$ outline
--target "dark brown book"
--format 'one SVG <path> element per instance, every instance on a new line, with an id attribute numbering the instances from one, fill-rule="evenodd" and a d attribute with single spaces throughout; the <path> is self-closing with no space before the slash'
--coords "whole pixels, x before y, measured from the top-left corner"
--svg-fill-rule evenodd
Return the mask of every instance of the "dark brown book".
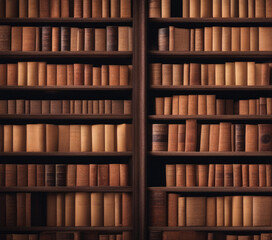
<path id="1" fill-rule="evenodd" d="M 240 186 L 247 187 L 249 186 L 249 164 L 242 164 L 242 185 Z"/>
<path id="2" fill-rule="evenodd" d="M 7 111 L 8 109 L 7 113 L 10 114 L 15 114 L 16 112 L 16 101 L 14 100 L 7 100 L 9 101 L 8 103 L 8 107 Z"/>
<path id="3" fill-rule="evenodd" d="M 161 51 L 168 51 L 169 49 L 169 29 L 167 28 L 159 28 L 158 31 L 158 50 Z"/>
<path id="4" fill-rule="evenodd" d="M 258 124 L 258 135 L 259 143 L 258 141 L 259 151 L 272 151 L 272 124 Z"/>
<path id="5" fill-rule="evenodd" d="M 106 40 L 107 44 L 106 49 L 108 51 L 117 51 L 118 49 L 118 27 L 116 26 L 107 26 L 106 29 L 106 36 L 107 42 Z"/>
<path id="6" fill-rule="evenodd" d="M 153 124 L 152 127 L 152 151 L 167 151 L 168 133 L 168 125 L 166 124 Z"/>
<path id="7" fill-rule="evenodd" d="M 10 86 L 17 86 L 18 84 L 18 73 L 17 64 L 13 64 L 9 63 L 8 65 L 7 63 L 7 85 Z"/>
<path id="8" fill-rule="evenodd" d="M 170 227 L 174 227 L 178 226 L 178 195 L 175 193 L 169 193 L 168 196 L 168 226 Z"/>
<path id="9" fill-rule="evenodd" d="M 45 165 L 43 164 L 37 164 L 36 167 L 36 172 L 37 186 L 45 186 Z"/>
<path id="10" fill-rule="evenodd" d="M 10 0 L 6 1 L 5 17 L 8 18 L 13 18 L 18 17 L 18 9 L 19 11 L 18 1 L 16 0 Z"/>
<path id="11" fill-rule="evenodd" d="M 20 186 L 27 186 L 28 184 L 28 168 L 27 164 L 17 164 L 17 184 L 15 185 Z"/>
<path id="12" fill-rule="evenodd" d="M 67 165 L 63 164 L 56 164 L 56 186 L 66 186 L 66 179 Z"/>
<path id="13" fill-rule="evenodd" d="M 13 227 L 17 225 L 17 208 L 16 193 L 7 193 L 6 196 L 6 203 L 5 201 L 6 209 L 6 227 Z"/>
<path id="14" fill-rule="evenodd" d="M 28 164 L 27 167 L 27 186 L 37 186 L 37 178 L 36 180 L 37 173 L 36 164 Z"/>
<path id="15" fill-rule="evenodd" d="M 56 165 L 54 164 L 46 164 L 45 167 L 45 186 L 56 186 Z"/>
<path id="16" fill-rule="evenodd" d="M 215 164 L 215 187 L 223 187 L 224 185 L 224 164 Z"/>
<path id="17" fill-rule="evenodd" d="M 150 191 L 149 196 L 149 200 L 150 218 L 150 225 L 155 227 L 162 227 L 167 225 L 167 221 L 166 223 L 167 217 L 167 199 L 166 192 L 162 191 Z"/>
<path id="18" fill-rule="evenodd" d="M 17 168 L 16 164 L 5 164 L 5 186 L 7 187 L 16 186 L 17 184 Z"/>
<path id="19" fill-rule="evenodd" d="M 61 27 L 60 30 L 60 43 L 61 51 L 70 51 L 70 28 L 68 27 Z"/>
<path id="20" fill-rule="evenodd" d="M 243 124 L 235 124 L 235 151 L 245 151 L 245 125 Z"/>
<path id="21" fill-rule="evenodd" d="M 197 63 L 190 63 L 190 85 L 192 86 L 197 85 L 201 85 L 201 64 Z"/>
<path id="22" fill-rule="evenodd" d="M 5 186 L 5 164 L 0 164 L 0 186 L 3 187 Z"/>
<path id="23" fill-rule="evenodd" d="M 109 165 L 105 164 L 102 164 L 98 165 L 98 186 L 109 186 Z"/>
<path id="24" fill-rule="evenodd" d="M 52 49 L 52 28 L 48 26 L 44 26 L 43 28 L 42 26 L 42 51 L 51 51 Z"/>
<path id="25" fill-rule="evenodd" d="M 0 51 L 10 51 L 11 49 L 11 27 L 9 26 L 0 26 Z"/>

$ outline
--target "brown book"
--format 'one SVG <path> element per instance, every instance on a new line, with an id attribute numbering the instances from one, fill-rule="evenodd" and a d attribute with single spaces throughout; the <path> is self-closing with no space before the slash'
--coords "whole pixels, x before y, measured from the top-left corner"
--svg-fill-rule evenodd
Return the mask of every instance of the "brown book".
<path id="1" fill-rule="evenodd" d="M 95 45 L 94 50 L 97 51 L 105 51 L 106 49 L 106 29 L 99 28 L 95 28 L 95 34 L 94 32 L 95 38 Z"/>
<path id="2" fill-rule="evenodd" d="M 219 144 L 218 151 L 221 152 L 227 151 L 231 151 L 231 123 L 226 123 L 221 122 L 219 125 Z"/>
<path id="3" fill-rule="evenodd" d="M 174 165 L 166 164 L 166 185 L 167 187 L 172 186 L 176 186 L 176 165 Z"/>
<path id="4" fill-rule="evenodd" d="M 120 0 L 120 17 L 123 18 L 130 18 L 131 16 L 131 0 Z"/>
<path id="5" fill-rule="evenodd" d="M 60 16 L 60 0 L 50 0 L 50 17 L 53 18 L 59 18 Z"/>
<path id="6" fill-rule="evenodd" d="M 215 187 L 223 187 L 224 185 L 224 164 L 215 164 Z"/>
<path id="7" fill-rule="evenodd" d="M 22 51 L 35 51 L 36 49 L 36 43 L 35 45 L 36 39 L 36 27 L 23 27 L 22 32 Z"/>
<path id="8" fill-rule="evenodd" d="M 258 125 L 246 124 L 245 131 L 245 151 L 248 152 L 254 152 L 258 151 Z"/>
<path id="9" fill-rule="evenodd" d="M 200 164 L 202 165 L 198 165 L 198 170 L 197 168 L 198 174 L 197 174 L 198 176 L 198 183 L 197 185 L 201 187 L 207 187 L 208 185 L 208 165 L 204 165 Z"/>
<path id="10" fill-rule="evenodd" d="M 16 164 L 5 164 L 5 185 L 6 187 L 10 187 L 17 186 L 17 168 Z"/>
<path id="11" fill-rule="evenodd" d="M 241 187 L 242 185 L 242 165 L 240 164 L 233 164 L 233 186 L 236 187 Z M 243 176 L 244 178 L 244 175 Z"/>
<path id="12" fill-rule="evenodd" d="M 259 51 L 271 51 L 271 45 L 269 41 L 268 40 L 272 35 L 272 28 L 270 27 L 259 27 Z"/>
<path id="13" fill-rule="evenodd" d="M 169 49 L 169 29 L 167 28 L 159 28 L 158 31 L 158 50 L 161 51 L 168 51 Z"/>
<path id="14" fill-rule="evenodd" d="M 161 1 L 159 0 L 150 0 L 149 3 L 149 17 L 152 18 L 157 18 L 161 17 Z"/>
<path id="15" fill-rule="evenodd" d="M 109 164 L 109 186 L 120 186 L 120 164 Z"/>
<path id="16" fill-rule="evenodd" d="M 10 227 L 18 225 L 17 224 L 17 208 L 16 193 L 9 193 L 5 195 L 6 199 L 5 200 L 5 204 L 4 202 L 6 209 L 5 207 L 6 217 L 6 227 Z"/>
<path id="17" fill-rule="evenodd" d="M 165 192 L 161 191 L 151 191 L 149 196 L 150 216 L 150 225 L 153 226 L 166 226 L 167 212 L 167 208 L 166 201 L 167 201 L 166 197 L 167 197 Z"/>
<path id="18" fill-rule="evenodd" d="M 196 165 L 190 164 L 186 164 L 186 187 L 192 187 L 196 186 L 196 180 L 197 174 Z"/>
<path id="19" fill-rule="evenodd" d="M 45 186 L 45 165 L 41 164 L 37 164 L 36 167 L 36 172 L 37 186 Z"/>
<path id="20" fill-rule="evenodd" d="M 252 187 L 258 187 L 259 185 L 259 165 L 257 164 L 249 164 L 249 186 Z"/>
<path id="21" fill-rule="evenodd" d="M 206 224 L 206 198 L 204 197 L 186 197 L 186 226 L 205 226 Z"/>
<path id="22" fill-rule="evenodd" d="M 17 226 L 26 226 L 26 194 L 24 193 L 17 193 L 16 196 L 16 202 L 17 208 L 16 213 L 17 211 Z"/>
<path id="23" fill-rule="evenodd" d="M 233 51 L 240 51 L 240 28 L 238 27 L 232 27 L 231 30 L 232 31 L 231 34 L 232 38 L 231 43 L 232 48 L 230 49 Z"/>
<path id="24" fill-rule="evenodd" d="M 101 84 L 101 79 L 102 81 L 101 76 L 101 68 L 97 67 L 93 67 L 93 73 L 92 82 L 93 80 L 92 85 L 95 86 L 100 86 Z M 118 85 L 117 83 L 116 85 Z"/>
<path id="25" fill-rule="evenodd" d="M 231 51 L 231 28 L 229 27 L 222 27 L 222 51 Z"/>
<path id="26" fill-rule="evenodd" d="M 26 150 L 26 129 L 25 125 L 13 125 L 13 142 L 12 144 L 13 148 L 13 152 L 25 152 Z"/>
<path id="27" fill-rule="evenodd" d="M 172 65 L 170 64 L 162 64 L 162 85 L 172 85 Z"/>
<path id="28" fill-rule="evenodd" d="M 114 226 L 115 224 L 115 194 L 113 193 L 104 193 L 104 226 Z"/>
<path id="29" fill-rule="evenodd" d="M 201 125 L 200 142 L 200 152 L 205 152 L 209 151 L 209 139 L 210 125 L 208 124 L 203 124 Z"/>
<path id="30" fill-rule="evenodd" d="M 259 28 L 257 27 L 250 27 L 250 51 L 258 51 L 259 49 Z"/>
<path id="31" fill-rule="evenodd" d="M 224 226 L 224 197 L 216 197 L 216 226 Z"/>
<path id="32" fill-rule="evenodd" d="M 18 1 L 14 0 L 8 0 L 7 2 L 6 0 L 5 16 L 7 18 L 13 18 L 18 17 L 18 11 L 19 9 L 18 5 Z"/>
<path id="33" fill-rule="evenodd" d="M 224 186 L 227 187 L 232 187 L 233 185 L 233 165 L 231 164 L 224 164 Z"/>
<path id="34" fill-rule="evenodd" d="M 103 193 L 91 193 L 91 226 L 103 226 L 103 204 L 104 200 Z"/>
<path id="35" fill-rule="evenodd" d="M 126 164 L 120 164 L 120 186 L 128 186 L 129 184 L 129 172 L 128 165 Z"/>
<path id="36" fill-rule="evenodd" d="M 81 150 L 81 125 L 70 125 L 70 152 L 80 152 Z"/>
<path id="37" fill-rule="evenodd" d="M 102 10 L 102 18 L 106 18 L 110 17 L 110 0 L 102 0 L 102 8 L 101 6 Z"/>
<path id="38" fill-rule="evenodd" d="M 271 224 L 271 196 L 253 196 L 253 226 L 267 226 Z M 264 207 L 265 205 L 265 209 Z"/>
<path id="39" fill-rule="evenodd" d="M 88 193 L 78 192 L 76 193 L 75 194 L 75 226 L 90 226 L 90 213 L 91 209 L 90 202 L 90 194 Z"/>
<path id="40" fill-rule="evenodd" d="M 266 9 L 265 5 L 266 1 L 264 0 L 255 0 L 255 17 L 258 18 L 264 18 L 266 15 Z"/>
<path id="41" fill-rule="evenodd" d="M 76 166 L 76 186 L 89 186 L 89 167 L 88 165 L 78 164 Z"/>
<path id="42" fill-rule="evenodd" d="M 60 49 L 60 37 L 59 39 L 60 33 L 60 28 L 58 27 L 52 27 L 52 37 L 51 35 L 52 41 L 52 51 L 59 51 Z"/>
<path id="43" fill-rule="evenodd" d="M 226 226 L 230 227 L 232 224 L 231 225 L 232 219 L 232 197 L 230 196 L 224 196 L 224 226 Z"/>
<path id="44" fill-rule="evenodd" d="M 36 168 L 36 164 L 28 164 L 27 167 L 27 183 L 26 183 L 27 185 L 25 186 L 37 186 L 37 181 L 36 177 L 37 173 Z"/>
<path id="45" fill-rule="evenodd" d="M 178 226 L 178 195 L 174 193 L 169 193 L 168 196 L 168 225 L 169 227 L 173 227 Z"/>
<path id="46" fill-rule="evenodd" d="M 161 17 L 163 18 L 167 18 L 171 17 L 171 1 L 169 0 L 161 0 Z"/>
<path id="47" fill-rule="evenodd" d="M 120 16 L 120 0 L 111 0 L 110 3 L 111 9 L 110 7 L 110 12 L 111 18 L 119 18 Z"/>
<path id="48" fill-rule="evenodd" d="M 98 185 L 97 180 L 98 182 L 98 168 L 97 164 L 89 164 L 89 186 L 96 186 Z"/>
<path id="49" fill-rule="evenodd" d="M 60 47 L 61 51 L 69 51 L 70 49 L 70 28 L 68 27 L 61 27 L 60 30 Z"/>
<path id="50" fill-rule="evenodd" d="M 76 178 L 77 180 L 76 175 L 77 165 L 68 164 L 67 167 L 66 187 L 67 186 L 76 186 Z"/>
<path id="51" fill-rule="evenodd" d="M 62 18 L 68 18 L 70 15 L 70 5 L 73 5 L 69 3 L 72 3 L 68 0 L 61 0 L 60 16 Z"/>
<path id="52" fill-rule="evenodd" d="M 266 165 L 264 164 L 259 164 L 259 175 L 258 173 L 259 179 L 259 187 L 266 187 Z"/>
<path id="53" fill-rule="evenodd" d="M 82 64 L 74 64 L 74 85 L 84 85 L 84 65 Z"/>
<path id="54" fill-rule="evenodd" d="M 45 139 L 46 133 L 45 125 L 43 124 L 29 124 L 27 125 L 26 126 L 26 151 L 29 152 L 44 152 L 46 149 L 46 143 Z"/>
<path id="55" fill-rule="evenodd" d="M 11 30 L 11 51 L 22 51 L 22 27 L 12 27 Z"/>
<path id="56" fill-rule="evenodd" d="M 271 175 L 272 171 L 272 167 L 271 164 L 266 164 L 266 175 L 265 173 L 266 177 L 266 185 L 267 187 L 271 187 L 272 183 Z"/>
<path id="57" fill-rule="evenodd" d="M 209 152 L 217 152 L 219 148 L 219 125 L 217 124 L 210 124 L 210 128 L 209 143 Z"/>
<path id="58" fill-rule="evenodd" d="M 11 49 L 11 27 L 9 26 L 0 26 L 0 51 L 10 51 Z"/>
<path id="59" fill-rule="evenodd" d="M 167 151 L 167 144 L 168 138 L 167 140 L 168 134 L 168 126 L 165 124 L 153 124 L 152 127 L 152 151 Z"/>
<path id="60" fill-rule="evenodd" d="M 7 86 L 7 64 L 0 64 L 0 70 L 2 74 L 0 76 L 0 86 Z M 1 32 L 1 25 L 0 27 L 0 34 Z"/>
<path id="61" fill-rule="evenodd" d="M 130 193 L 122 193 L 122 226 L 126 227 L 127 226 L 131 226 L 132 222 L 132 210 L 131 212 L 132 206 L 132 197 Z M 165 207 L 166 209 L 166 198 L 164 203 Z M 166 213 L 164 216 L 166 217 Z"/>
<path id="62" fill-rule="evenodd" d="M 83 16 L 83 0 L 74 0 L 74 18 L 82 18 Z M 85 7 L 90 7 L 87 5 L 85 5 Z M 87 11 L 87 9 L 84 9 L 84 11 Z M 85 0 L 84 1 L 85 3 Z"/>
<path id="63" fill-rule="evenodd" d="M 109 165 L 105 164 L 102 164 L 98 165 L 98 186 L 109 186 Z"/>
<path id="64" fill-rule="evenodd" d="M 109 51 L 117 51 L 118 49 L 118 30 L 117 26 L 107 26 L 106 29 L 106 35 L 107 43 L 106 50 Z"/>
<path id="65" fill-rule="evenodd" d="M 245 125 L 243 124 L 235 124 L 235 151 L 245 151 Z"/>
<path id="66" fill-rule="evenodd" d="M 54 152 L 58 151 L 58 125 L 46 124 L 46 152 Z"/>
<path id="67" fill-rule="evenodd" d="M 259 151 L 271 151 L 272 149 L 272 125 L 270 124 L 258 124 L 258 136 L 259 142 L 258 140 Z"/>
<path id="68" fill-rule="evenodd" d="M 17 178 L 15 177 L 17 179 L 17 183 L 16 186 L 27 186 L 28 178 L 28 166 L 25 164 L 17 164 L 17 170 L 13 169 L 11 169 L 16 171 L 12 174 L 16 174 L 17 171 Z"/>
<path id="69" fill-rule="evenodd" d="M 61 152 L 69 152 L 70 150 L 70 126 L 68 125 L 59 125 L 58 128 L 58 151 Z"/>
<path id="70" fill-rule="evenodd" d="M 207 214 L 206 218 L 206 222 L 207 226 L 215 226 L 216 224 L 216 197 L 207 197 L 206 200 Z"/>
<path id="71" fill-rule="evenodd" d="M 204 29 L 202 28 L 196 28 L 195 31 L 195 51 L 203 51 L 204 49 Z"/>
<path id="72" fill-rule="evenodd" d="M 249 165 L 247 164 L 243 164 L 242 167 L 242 185 L 240 186 L 247 187 L 249 186 Z"/>
<path id="73" fill-rule="evenodd" d="M 17 64 L 13 64 L 9 63 L 8 65 L 7 63 L 7 78 L 6 83 L 7 81 L 7 86 L 17 86 L 18 84 L 18 73 Z"/>
<path id="74" fill-rule="evenodd" d="M 104 135 L 105 129 L 104 125 L 100 125 L 102 124 L 98 125 L 92 125 L 92 151 L 95 152 L 101 152 L 105 151 L 105 137 Z"/>
<path id="75" fill-rule="evenodd" d="M 102 1 L 100 0 L 92 0 L 92 18 L 101 18 L 102 16 Z"/>
<path id="76" fill-rule="evenodd" d="M 162 64 L 160 63 L 154 63 L 150 64 L 150 75 L 151 85 L 161 85 L 162 83 Z"/>
<path id="77" fill-rule="evenodd" d="M 169 124 L 168 127 L 168 151 L 177 151 L 178 149 L 178 124 Z"/>
<path id="78" fill-rule="evenodd" d="M 190 63 L 190 85 L 192 86 L 197 85 L 201 85 L 201 65 L 198 63 Z"/>
<path id="79" fill-rule="evenodd" d="M 197 149 L 197 121 L 195 120 L 186 120 L 186 127 L 185 144 L 185 150 L 186 152 L 191 151 L 196 151 Z"/>
<path id="80" fill-rule="evenodd" d="M 243 224 L 243 196 L 233 196 L 232 199 L 232 226 L 242 226 Z"/>
<path id="81" fill-rule="evenodd" d="M 219 0 L 213 0 L 212 11 L 213 13 L 213 17 L 218 17 L 218 18 L 222 17 L 222 2 Z"/>
<path id="82" fill-rule="evenodd" d="M 50 10 L 49 6 L 50 8 L 49 0 L 39 0 L 39 16 L 42 18 L 46 17 L 50 17 Z"/>
<path id="83" fill-rule="evenodd" d="M 212 27 L 212 51 L 222 51 L 222 27 Z"/>
<path id="84" fill-rule="evenodd" d="M 45 167 L 45 186 L 56 186 L 56 168 L 55 164 L 46 164 Z"/>

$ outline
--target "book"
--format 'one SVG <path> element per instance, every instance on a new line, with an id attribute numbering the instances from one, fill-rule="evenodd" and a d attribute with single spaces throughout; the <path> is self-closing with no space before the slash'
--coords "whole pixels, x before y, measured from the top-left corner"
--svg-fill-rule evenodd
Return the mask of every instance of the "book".
<path id="1" fill-rule="evenodd" d="M 166 197 L 167 197 L 165 192 L 159 191 L 151 191 L 149 196 L 150 216 L 149 221 L 150 219 L 150 225 L 153 226 L 166 226 L 167 212 Z"/>

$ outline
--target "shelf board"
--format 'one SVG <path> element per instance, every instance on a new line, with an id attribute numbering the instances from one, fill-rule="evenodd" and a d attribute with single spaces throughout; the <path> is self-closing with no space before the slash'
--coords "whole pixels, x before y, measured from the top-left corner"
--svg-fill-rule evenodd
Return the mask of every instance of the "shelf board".
<path id="1" fill-rule="evenodd" d="M 72 24 L 93 23 L 110 23 L 116 23 L 120 24 L 127 23 L 131 24 L 133 20 L 133 18 L 78 18 L 71 17 L 67 18 L 1 18 L 0 20 L 0 24 L 14 24 L 18 25 L 25 24 L 40 24 L 38 25 L 47 24 Z"/>
<path id="2" fill-rule="evenodd" d="M 96 92 L 97 91 L 130 91 L 132 90 L 132 86 L 0 86 L 0 92 L 4 92 L 8 91 L 12 92 L 17 91 L 25 92 L 26 91 L 32 91 L 34 92 L 39 91 L 52 93 L 57 92 L 63 92 L 67 91 L 67 92 L 71 91 L 75 92 L 76 91 L 81 92 L 92 91 Z"/>
<path id="3" fill-rule="evenodd" d="M 215 232 L 247 232 L 251 231 L 258 232 L 267 232 L 267 231 L 271 232 L 272 230 L 272 226 L 262 227 L 243 227 L 245 226 L 237 227 L 217 227 L 219 226 L 213 227 L 204 226 L 202 227 L 197 227 L 190 226 L 186 227 L 149 227 L 149 230 L 152 231 L 196 231 Z"/>
<path id="4" fill-rule="evenodd" d="M 271 157 L 272 155 L 272 151 L 264 152 L 177 152 L 159 151 L 150 151 L 149 154 L 150 156 L 163 157 L 169 157 L 173 156 L 182 157 L 220 157 L 224 156 L 235 157 L 243 157 L 241 156 L 248 157 Z"/>
<path id="5" fill-rule="evenodd" d="M 67 156 L 74 157 L 88 156 L 91 157 L 127 157 L 132 156 L 132 152 L 130 151 L 126 152 L 4 152 L 0 153 L 0 157 L 26 157 L 30 156 L 39 157 L 69 157 Z"/>
<path id="6" fill-rule="evenodd" d="M 269 92 L 267 91 L 272 91 L 272 85 L 268 86 L 204 86 L 198 85 L 196 86 L 150 86 L 150 90 L 159 91 L 170 91 L 189 92 L 215 92 L 219 91 L 223 92 L 236 91 L 240 92 L 241 91 L 245 92 L 246 91 L 264 91 Z"/>
<path id="7" fill-rule="evenodd" d="M 172 17 L 170 18 L 150 18 L 148 19 L 150 23 L 169 24 L 197 24 L 201 25 L 214 24 L 221 24 L 219 25 L 228 24 L 234 24 L 236 25 L 241 23 L 242 24 L 261 24 L 268 25 L 272 23 L 272 18 L 188 18 L 176 17 Z"/>
<path id="8" fill-rule="evenodd" d="M 271 120 L 272 122 L 272 116 L 270 115 L 151 115 L 147 117 L 153 121 L 169 121 L 184 120 L 188 119 L 205 120 L 233 120 L 238 121 L 236 120 L 242 121 L 240 120 L 246 121 L 250 121 L 248 120 L 254 121 Z"/>
<path id="9" fill-rule="evenodd" d="M 182 193 L 222 193 L 220 192 L 227 193 L 271 193 L 272 191 L 272 187 L 148 187 L 148 190 L 153 191 L 173 192 Z"/>
<path id="10" fill-rule="evenodd" d="M 108 232 L 118 232 L 127 231 L 131 231 L 134 229 L 131 227 L 86 227 L 79 227 L 81 226 L 73 227 L 50 227 L 44 226 L 38 227 L 32 226 L 34 227 L 0 227 L 0 232 L 10 232 L 14 233 L 21 232 L 34 232 L 53 231 L 89 231 Z"/>
<path id="11" fill-rule="evenodd" d="M 0 115 L 0 120 L 63 120 L 67 121 L 72 120 L 132 120 L 132 115 L 122 115 L 106 114 L 96 115 L 88 114 L 90 115 L 78 114 L 64 114 L 56 115 L 52 114 L 46 115 L 41 115 L 21 114 L 16 115 L 11 114 L 7 115 Z"/>
<path id="12" fill-rule="evenodd" d="M 132 57 L 132 51 L 75 51 L 77 52 L 69 51 L 60 51 L 56 52 L 48 51 L 30 51 L 26 52 L 20 51 L 0 51 L 0 58 L 3 59 L 15 59 L 19 60 L 26 59 L 57 59 L 61 58 L 78 59 L 115 59 L 117 58 L 122 59 L 127 59 Z"/>
<path id="13" fill-rule="evenodd" d="M 151 57 L 162 58 L 164 58 L 168 60 L 177 58 L 190 59 L 198 60 L 203 59 L 207 59 L 211 60 L 211 58 L 216 59 L 231 59 L 232 61 L 236 59 L 262 59 L 271 60 L 272 58 L 272 51 L 235 51 L 231 52 L 225 51 L 214 52 L 208 51 L 196 51 L 192 52 L 188 51 L 163 51 L 153 50 L 148 52 Z"/>
<path id="14" fill-rule="evenodd" d="M 85 187 L 69 187 L 65 186 L 61 187 L 48 187 L 44 186 L 46 187 L 0 187 L 0 193 L 11 192 L 133 192 L 132 187 L 123 187 L 119 186 L 117 187 L 109 186 L 105 186 Z"/>

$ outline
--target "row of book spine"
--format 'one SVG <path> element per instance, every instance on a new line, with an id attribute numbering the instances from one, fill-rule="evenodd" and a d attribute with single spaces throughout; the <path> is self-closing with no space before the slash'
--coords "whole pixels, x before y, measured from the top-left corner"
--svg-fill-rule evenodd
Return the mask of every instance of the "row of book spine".
<path id="1" fill-rule="evenodd" d="M 168 18 L 172 17 L 193 18 L 268 18 L 272 17 L 272 2 L 269 0 L 217 0 L 184 0 L 180 1 L 162 0 L 149 0 L 149 18 Z"/>
<path id="2" fill-rule="evenodd" d="M 106 114 L 119 114 L 124 115 L 131 114 L 132 112 L 131 104 L 132 104 L 131 100 L 31 100 L 15 99 L 13 100 L 0 100 L 0 114 L 24 114 L 28 115 L 53 114 Z"/>
<path id="3" fill-rule="evenodd" d="M 218 124 L 200 124 L 198 125 L 196 120 L 186 120 L 186 124 L 152 124 L 152 151 L 167 151 L 194 152 L 198 151 L 203 152 L 253 152 L 272 151 L 272 124 L 233 124 L 229 122 L 221 122 Z"/>
<path id="4" fill-rule="evenodd" d="M 79 192 L 75 193 L 53 193 L 37 194 L 33 197 L 33 193 L 13 193 L 1 194 L 0 198 L 1 218 L 0 225 L 9 227 L 22 226 L 94 226 L 124 226 L 122 227 L 131 226 L 131 210 L 132 198 L 130 193 L 92 193 Z M 42 209 L 36 211 L 37 205 Z"/>
<path id="5" fill-rule="evenodd" d="M 190 29 L 186 28 L 181 28 L 170 26 L 167 28 L 163 27 L 158 29 L 158 50 L 161 51 L 226 51 L 230 52 L 233 51 L 271 51 L 272 49 L 271 45 L 268 39 L 270 39 L 272 35 L 272 27 L 222 27 L 218 26 L 199 28 L 194 28 Z M 156 44 L 154 44 L 154 50 L 156 50 Z"/>
<path id="6" fill-rule="evenodd" d="M 151 208 L 150 218 L 152 226 L 221 226 L 229 227 L 232 226 L 271 226 L 272 222 L 271 221 L 272 213 L 271 215 L 272 200 L 271 196 L 232 196 L 190 197 L 174 193 L 167 193 L 159 191 L 152 191 L 150 200 Z"/>
<path id="7" fill-rule="evenodd" d="M 194 63 L 174 64 L 170 64 L 154 63 L 150 65 L 150 82 L 152 86 L 160 86 L 158 85 L 167 86 L 188 86 L 199 85 L 242 86 L 271 85 L 271 70 L 272 66 L 271 63 L 240 62 L 228 62 L 221 64 L 206 64 Z"/>
<path id="8" fill-rule="evenodd" d="M 166 164 L 166 186 L 169 187 L 175 186 L 182 187 L 271 187 L 272 165 L 268 164 L 205 164 L 200 165 L 188 164 Z"/>
<path id="9" fill-rule="evenodd" d="M 0 14 L 0 18 L 50 18 L 66 18 L 70 17 L 77 18 L 131 18 L 131 0 L 88 0 L 0 0 L 0 7 L 1 9 Z"/>
<path id="10" fill-rule="evenodd" d="M 59 51 L 132 51 L 133 40 L 132 35 L 132 27 L 124 26 L 108 26 L 104 28 L 86 28 L 64 27 L 53 27 L 49 26 L 37 27 L 27 26 L 29 27 L 11 26 L 4 25 L 0 27 L 0 51 L 50 51 L 54 52 Z"/>
<path id="11" fill-rule="evenodd" d="M 129 186 L 129 170 L 127 164 L 75 164 L 77 165 L 70 164 L 64 165 L 66 164 L 0 164 L 0 186 L 12 187 L 33 186 L 66 186 L 70 187 L 87 186 Z"/>
<path id="12" fill-rule="evenodd" d="M 132 144 L 132 128 L 131 124 L 121 124 L 117 125 L 109 124 L 81 125 L 64 125 L 42 124 L 29 124 L 25 125 L 0 125 L 0 136 L 1 142 L 0 150 L 3 152 L 122 152 L 131 151 L 132 147 L 131 142 Z"/>
<path id="13" fill-rule="evenodd" d="M 44 232 L 37 234 L 5 234 L 0 234 L 1 240 L 131 240 L 132 238 L 131 232 L 123 232 L 115 234 L 109 234 L 94 232 L 54 232 L 50 231 L 52 232 Z"/>
<path id="14" fill-rule="evenodd" d="M 72 64 L 49 64 L 45 62 L 19 62 L 17 63 L 0 64 L 0 70 L 1 74 L 0 79 L 0 86 L 125 86 L 132 84 L 132 65 L 108 65 L 94 66 L 91 64 L 76 63 Z"/>
<path id="15" fill-rule="evenodd" d="M 270 233 L 255 233 L 250 235 L 248 234 L 239 234 L 229 233 L 231 234 L 226 233 L 210 232 L 188 231 L 161 231 L 163 232 L 157 231 L 151 231 L 149 234 L 149 239 L 152 240 L 172 240 L 181 239 L 202 240 L 270 240 L 272 236 L 272 234 Z"/>
<path id="16" fill-rule="evenodd" d="M 272 98 L 261 97 L 258 99 L 240 99 L 236 100 L 232 99 L 217 99 L 217 95 L 175 95 L 171 97 L 155 97 L 155 114 L 158 115 L 272 115 Z"/>

